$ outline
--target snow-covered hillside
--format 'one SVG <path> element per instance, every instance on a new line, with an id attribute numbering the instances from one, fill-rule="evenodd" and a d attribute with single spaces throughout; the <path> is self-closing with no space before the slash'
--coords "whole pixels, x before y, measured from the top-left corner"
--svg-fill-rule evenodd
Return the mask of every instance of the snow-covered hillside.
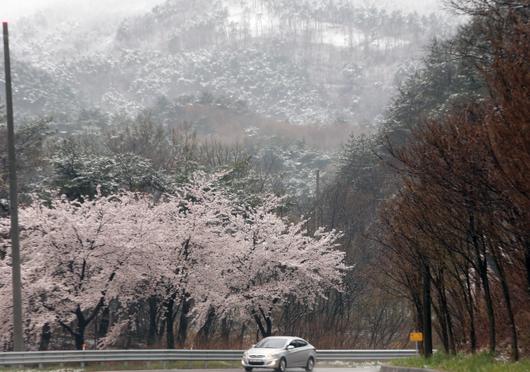
<path id="1" fill-rule="evenodd" d="M 82 109 L 97 108 L 106 112 L 132 115 L 151 106 L 162 97 L 173 100 L 183 96 L 198 96 L 205 93 L 246 105 L 250 111 L 272 119 L 298 124 L 327 124 L 341 122 L 357 125 L 373 122 L 382 111 L 393 91 L 396 72 L 423 55 L 425 47 L 435 35 L 443 37 L 450 29 L 445 18 L 436 14 L 422 15 L 398 11 L 390 7 L 378 7 L 382 1 L 363 2 L 352 0 L 168 0 L 155 2 L 155 6 L 148 10 L 139 6 L 125 14 L 112 7 L 99 18 L 91 17 L 87 9 L 87 17 L 74 18 L 53 8 L 19 20 L 12 29 L 17 109 L 18 114 L 51 114 L 65 117 Z"/>

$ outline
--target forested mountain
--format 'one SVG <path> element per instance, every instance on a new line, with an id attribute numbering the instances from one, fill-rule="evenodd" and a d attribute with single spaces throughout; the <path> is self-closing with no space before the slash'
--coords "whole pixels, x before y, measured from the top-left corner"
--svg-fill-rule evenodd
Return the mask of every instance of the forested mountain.
<path id="1" fill-rule="evenodd" d="M 58 156 L 70 152 L 57 149 L 58 143 L 71 134 L 105 145 L 87 151 L 107 157 L 114 155 L 104 142 L 106 137 L 127 127 L 148 122 L 171 137 L 173 131 L 186 132 L 195 144 L 207 142 L 238 147 L 236 159 L 248 159 L 260 189 L 289 194 L 297 209 L 306 208 L 317 187 L 316 173 L 319 169 L 322 184 L 332 175 L 339 148 L 350 133 L 372 133 L 380 124 L 384 108 L 398 85 L 418 64 L 432 39 L 446 37 L 455 31 L 453 21 L 445 14 L 400 10 L 391 2 L 276 0 L 242 1 L 167 0 L 149 3 L 155 6 L 126 11 L 105 3 L 105 12 L 98 11 L 101 4 L 79 10 L 70 4 L 47 8 L 19 20 L 12 26 L 12 47 L 15 89 L 15 113 L 19 123 L 45 122 L 47 136 L 43 149 L 47 162 L 36 170 L 43 174 L 37 178 L 50 184 L 55 181 L 47 174 L 55 161 L 66 162 L 80 150 L 59 161 Z M 213 161 L 193 159 L 192 164 L 227 166 L 228 159 Z M 88 172 L 97 180 L 103 169 L 82 170 L 89 182 L 94 182 Z M 107 162 L 92 162 L 89 155 L 86 163 L 95 166 Z M 174 168 L 191 169 L 178 161 Z M 145 152 L 140 155 L 148 158 L 152 155 Z M 158 170 L 162 165 L 155 163 L 153 167 Z"/>
<path id="2" fill-rule="evenodd" d="M 134 115 L 143 109 L 151 107 L 161 96 L 173 101 L 184 96 L 198 98 L 204 93 L 223 98 L 229 104 L 272 119 L 298 124 L 327 125 L 342 121 L 352 126 L 369 125 L 379 115 L 394 90 L 396 75 L 401 76 L 404 69 L 423 55 L 425 46 L 435 37 L 444 38 L 452 33 L 453 27 L 447 16 L 433 13 L 427 15 L 381 7 L 365 5 L 357 1 L 284 1 L 276 0 L 242 1 L 231 0 L 203 1 L 168 0 L 143 13 L 119 17 L 114 13 L 92 17 L 65 17 L 61 12 L 50 10 L 19 20 L 13 29 L 13 53 L 15 58 L 16 100 L 18 114 L 52 114 L 57 121 L 70 121 L 79 110 L 96 108 L 106 112 Z"/>

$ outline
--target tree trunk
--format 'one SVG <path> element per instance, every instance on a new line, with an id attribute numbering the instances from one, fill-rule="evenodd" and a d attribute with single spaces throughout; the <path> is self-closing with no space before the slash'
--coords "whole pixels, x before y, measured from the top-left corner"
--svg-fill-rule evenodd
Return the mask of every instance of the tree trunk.
<path id="1" fill-rule="evenodd" d="M 215 309 L 213 307 L 209 309 L 206 319 L 203 325 L 199 330 L 198 333 L 198 337 L 199 345 L 204 346 L 208 346 L 209 339 L 211 334 L 212 334 L 214 323 L 216 315 L 215 313 Z"/>
<path id="2" fill-rule="evenodd" d="M 225 316 L 221 322 L 221 338 L 222 342 L 226 345 L 228 345 L 230 337 L 230 327 L 231 323 Z"/>
<path id="3" fill-rule="evenodd" d="M 258 327 L 259 332 L 263 338 L 268 337 L 272 335 L 272 318 L 270 317 L 270 313 L 266 314 L 264 310 L 260 308 L 259 309 L 259 314 L 257 311 L 253 311 L 253 316 L 255 320 Z"/>
<path id="4" fill-rule="evenodd" d="M 84 328 L 78 328 L 79 332 L 76 333 L 74 337 L 75 339 L 75 346 L 77 350 L 83 350 L 84 345 L 85 341 L 84 334 Z"/>
<path id="5" fill-rule="evenodd" d="M 419 288 L 415 290 L 410 281 L 408 286 L 412 302 L 414 306 L 414 319 L 416 327 L 416 331 L 424 332 L 423 319 L 423 308 L 421 294 Z M 419 343 L 419 350 L 422 355 L 423 353 L 423 343 Z"/>
<path id="6" fill-rule="evenodd" d="M 475 218 L 472 212 L 470 212 L 469 219 L 469 232 L 474 250 L 476 265 L 482 284 L 484 291 L 484 298 L 486 306 L 488 320 L 489 340 L 489 352 L 493 354 L 496 352 L 496 330 L 494 309 L 488 277 L 488 267 L 486 254 L 487 252 L 481 250 L 478 239 L 478 235 L 475 226 Z"/>
<path id="7" fill-rule="evenodd" d="M 153 346 L 156 342 L 157 330 L 157 299 L 154 295 L 148 299 L 149 313 L 149 324 L 147 341 L 147 345 Z"/>
<path id="8" fill-rule="evenodd" d="M 264 337 L 268 337 L 272 335 L 272 319 L 270 317 L 266 317 L 266 326 L 267 324 L 266 332 L 266 336 Z"/>
<path id="9" fill-rule="evenodd" d="M 526 272 L 527 288 L 527 292 L 530 297 L 530 238 L 525 239 L 525 262 Z"/>
<path id="10" fill-rule="evenodd" d="M 446 316 L 439 299 L 437 307 L 433 302 L 433 308 L 435 313 L 435 317 L 438 321 L 438 327 L 434 325 L 435 330 L 442 342 L 443 350 L 445 354 L 449 354 L 449 343 L 447 329 Z"/>
<path id="11" fill-rule="evenodd" d="M 165 306 L 166 308 L 165 314 L 166 320 L 165 318 L 166 328 L 166 349 L 175 349 L 175 341 L 173 324 L 174 322 L 174 298 L 172 295 L 167 301 Z"/>
<path id="12" fill-rule="evenodd" d="M 476 354 L 477 345 L 477 341 L 475 323 L 474 307 L 473 296 L 471 290 L 471 283 L 468 270 L 465 270 L 466 286 L 464 296 L 469 317 L 470 326 L 469 333 L 471 354 Z"/>
<path id="13" fill-rule="evenodd" d="M 80 307 L 78 306 L 76 310 L 77 326 L 77 330 L 74 335 L 76 349 L 81 351 L 84 347 L 85 339 L 84 335 L 85 331 L 85 329 L 88 323 L 86 320 Z"/>
<path id="14" fill-rule="evenodd" d="M 240 349 L 243 349 L 244 347 L 244 340 L 247 327 L 246 324 L 243 324 L 241 327 L 240 333 L 239 335 L 240 345 Z"/>
<path id="15" fill-rule="evenodd" d="M 78 304 L 75 311 L 76 319 L 76 330 L 74 331 L 71 326 L 59 320 L 59 324 L 72 336 L 74 337 L 75 346 L 77 350 L 82 350 L 84 346 L 85 340 L 85 336 L 84 336 L 86 328 L 97 315 L 103 306 L 104 304 L 104 298 L 100 298 L 100 300 L 92 312 L 86 319 L 79 305 Z"/>
<path id="16" fill-rule="evenodd" d="M 49 347 L 49 345 L 51 338 L 52 333 L 51 332 L 51 328 L 49 324 L 50 323 L 45 323 L 42 329 L 41 338 L 39 346 L 39 351 L 47 351 Z"/>
<path id="17" fill-rule="evenodd" d="M 511 356 L 512 360 L 517 361 L 519 360 L 518 339 L 516 325 L 512 306 L 510 293 L 504 269 L 496 254 L 493 254 L 494 261 L 498 271 L 498 278 L 501 284 L 502 291 L 510 325 L 511 337 Z"/>
<path id="18" fill-rule="evenodd" d="M 181 303 L 181 309 L 180 318 L 177 336 L 177 345 L 182 348 L 184 348 L 186 342 L 189 325 L 189 312 L 191 309 L 191 305 L 190 296 L 187 292 L 182 298 Z"/>
<path id="19" fill-rule="evenodd" d="M 453 328 L 453 323 L 451 314 L 448 309 L 447 312 L 447 325 L 448 329 L 449 345 L 449 350 L 451 354 L 456 355 L 456 345 Z"/>
<path id="20" fill-rule="evenodd" d="M 433 276 L 433 281 L 432 283 L 437 293 L 437 301 L 438 307 L 433 302 L 433 306 L 439 326 L 438 334 L 441 339 L 443 345 L 444 351 L 447 355 L 449 352 L 449 340 L 447 318 L 447 312 L 448 310 L 447 303 L 444 291 L 444 282 L 443 270 L 438 268 Z"/>
<path id="21" fill-rule="evenodd" d="M 441 311 L 444 318 L 444 322 L 446 329 L 447 344 L 448 352 L 452 354 L 456 354 L 456 349 L 454 337 L 451 313 L 449 306 L 444 280 L 443 274 L 442 272 L 441 276 L 439 288 L 440 301 Z"/>
<path id="22" fill-rule="evenodd" d="M 484 260 L 483 262 L 479 262 L 479 275 L 481 279 L 484 292 L 484 299 L 486 304 L 486 308 L 488 320 L 489 334 L 489 352 L 493 354 L 496 352 L 496 324 L 494 311 L 494 307 L 492 298 L 491 293 L 487 271 L 487 262 Z M 482 261 L 479 257 L 478 261 Z"/>
<path id="23" fill-rule="evenodd" d="M 108 307 L 105 307 L 101 315 L 101 317 L 99 325 L 97 332 L 97 337 L 100 338 L 104 337 L 107 333 L 110 323 L 110 311 Z"/>
<path id="24" fill-rule="evenodd" d="M 423 295 L 423 322 L 424 344 L 424 356 L 429 359 L 432 355 L 433 350 L 432 341 L 432 326 L 431 303 L 431 290 L 430 271 L 428 263 L 424 261 L 422 264 L 422 273 Z"/>

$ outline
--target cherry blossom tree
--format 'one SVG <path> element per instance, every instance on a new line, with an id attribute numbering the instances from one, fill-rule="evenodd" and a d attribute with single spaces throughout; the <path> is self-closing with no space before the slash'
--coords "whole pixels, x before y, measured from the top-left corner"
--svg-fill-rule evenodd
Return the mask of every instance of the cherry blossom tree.
<path id="1" fill-rule="evenodd" d="M 82 348 L 87 327 L 110 301 L 119 303 L 123 313 L 101 341 L 100 346 L 111 346 L 130 330 L 135 304 L 153 297 L 158 299 L 166 327 L 167 348 L 175 347 L 174 322 L 179 308 L 181 315 L 177 337 L 178 344 L 184 345 L 188 328 L 194 319 L 199 325 L 214 308 L 219 318 L 234 316 L 244 321 L 255 321 L 264 337 L 272 333 L 272 310 L 286 301 L 295 300 L 310 307 L 330 289 L 340 289 L 345 267 L 344 254 L 335 248 L 339 233 L 319 230 L 311 237 L 304 232 L 306 220 L 292 225 L 274 213 L 281 202 L 273 196 L 265 197 L 259 207 L 252 208 L 239 204 L 219 182 L 222 175 L 210 176 L 197 174 L 174 194 L 161 196 L 156 203 L 146 194 L 124 193 L 106 197 L 99 195 L 82 203 L 58 197 L 46 205 L 37 200 L 20 210 L 26 328 L 31 344 L 36 345 L 44 329 L 60 327 L 72 336 L 78 349 Z M 9 258 L 0 262 L 0 331 L 4 340 L 11 336 Z M 0 234 L 3 248 L 8 251 L 8 221 L 0 219 Z"/>
<path id="2" fill-rule="evenodd" d="M 183 345 L 186 329 L 182 329 L 182 323 L 187 327 L 193 319 L 196 324 L 202 324 L 213 309 L 218 318 L 233 316 L 243 321 L 255 321 L 264 336 L 272 332 L 272 310 L 290 299 L 311 306 L 330 289 L 340 289 L 343 274 L 347 268 L 343 262 L 344 254 L 336 249 L 338 233 L 319 230 L 312 236 L 305 234 L 305 221 L 291 225 L 274 213 L 281 201 L 272 196 L 265 197 L 260 207 L 250 208 L 239 205 L 226 190 L 219 186 L 219 175 L 212 177 L 197 174 L 190 183 L 180 188 L 177 195 L 167 196 L 157 206 L 157 219 L 165 224 L 163 230 L 174 243 L 165 245 L 164 263 L 159 270 L 151 272 L 152 293 L 161 298 L 166 325 L 166 347 L 174 347 L 173 324 L 179 306 L 181 315 L 179 326 L 178 343 Z M 117 340 L 121 332 L 111 332 L 104 341 L 112 343 L 111 338 Z M 123 323 L 116 324 L 123 330 Z"/>
<path id="3" fill-rule="evenodd" d="M 319 298 L 324 298 L 330 289 L 341 290 L 343 276 L 348 268 L 344 262 L 345 253 L 337 249 L 337 241 L 340 236 L 338 232 L 319 229 L 311 236 L 305 232 L 306 220 L 291 224 L 273 212 L 279 205 L 279 200 L 270 195 L 265 203 L 259 207 L 247 210 L 244 214 L 233 216 L 230 227 L 233 231 L 229 257 L 230 263 L 217 269 L 223 281 L 224 289 L 222 296 L 218 295 L 217 307 L 227 314 L 233 314 L 242 319 L 252 319 L 256 324 L 262 336 L 266 337 L 272 334 L 273 310 L 287 301 L 296 301 L 310 307 L 314 305 Z"/>
<path id="4" fill-rule="evenodd" d="M 33 345 L 43 328 L 52 324 L 58 324 L 74 338 L 76 348 L 81 349 L 84 343 L 85 330 L 111 298 L 126 300 L 126 296 L 131 293 L 130 286 L 139 282 L 152 268 L 157 266 L 157 254 L 148 254 L 150 250 L 154 253 L 162 236 L 149 222 L 153 219 L 153 207 L 149 198 L 137 194 L 125 193 L 109 197 L 97 196 L 93 200 L 81 203 L 63 198 L 52 200 L 48 206 L 37 200 L 20 211 L 22 251 L 23 287 L 25 301 L 24 310 L 27 316 L 26 327 L 27 333 Z M 10 291 L 8 270 L 9 260 L 3 260 L 0 267 L 2 302 L 6 308 L 10 306 Z M 2 311 L 1 337 L 10 336 L 10 311 Z M 3 219 L 0 226 L 4 232 L 9 226 Z"/>
<path id="5" fill-rule="evenodd" d="M 193 300 L 200 297 L 207 303 L 208 294 L 215 289 L 215 283 L 220 282 L 209 267 L 213 264 L 223 266 L 228 263 L 225 248 L 231 245 L 228 241 L 231 237 L 227 232 L 219 229 L 234 209 L 234 200 L 219 186 L 218 181 L 222 175 L 208 176 L 198 172 L 184 185 L 180 187 L 175 195 L 166 195 L 156 207 L 157 221 L 163 225 L 161 234 L 165 235 L 162 241 L 166 242 L 163 248 L 165 257 L 160 270 L 153 272 L 150 279 L 152 295 L 161 299 L 166 327 L 166 347 L 173 348 L 177 342 L 182 347 L 186 340 L 187 331 L 192 315 L 205 311 L 200 305 L 193 312 L 191 307 Z M 180 307 L 179 330 L 175 341 L 173 324 Z"/>

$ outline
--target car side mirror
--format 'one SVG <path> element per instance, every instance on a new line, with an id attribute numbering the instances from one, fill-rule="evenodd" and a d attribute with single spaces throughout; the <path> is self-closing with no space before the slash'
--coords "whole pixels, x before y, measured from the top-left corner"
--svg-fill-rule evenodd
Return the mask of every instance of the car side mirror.
<path id="1" fill-rule="evenodd" d="M 286 348 L 286 350 L 291 350 L 295 348 L 294 345 L 288 345 Z"/>

